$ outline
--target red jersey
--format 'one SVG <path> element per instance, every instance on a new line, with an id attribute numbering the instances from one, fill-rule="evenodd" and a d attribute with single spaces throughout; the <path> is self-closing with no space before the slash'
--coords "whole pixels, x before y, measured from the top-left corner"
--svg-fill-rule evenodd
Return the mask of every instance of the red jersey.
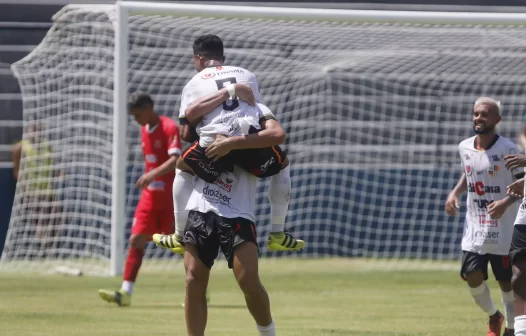
<path id="1" fill-rule="evenodd" d="M 160 123 L 150 130 L 147 125 L 141 129 L 142 147 L 145 163 L 145 173 L 150 171 L 158 167 L 168 160 L 173 155 L 181 155 L 181 145 L 178 126 L 172 119 L 164 116 L 160 116 Z M 173 207 L 172 197 L 172 186 L 175 175 L 175 170 L 158 177 L 147 186 L 141 193 L 140 205 L 144 208 L 153 210 Z"/>

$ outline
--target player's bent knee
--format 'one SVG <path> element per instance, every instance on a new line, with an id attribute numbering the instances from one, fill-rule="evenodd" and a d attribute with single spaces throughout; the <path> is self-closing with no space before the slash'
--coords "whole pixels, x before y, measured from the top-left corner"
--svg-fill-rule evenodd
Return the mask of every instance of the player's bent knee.
<path id="1" fill-rule="evenodd" d="M 182 157 L 179 157 L 176 162 L 176 169 L 178 169 L 184 172 L 194 175 L 194 172 L 192 168 L 186 163 Z"/>
<path id="2" fill-rule="evenodd" d="M 484 281 L 484 275 L 482 272 L 478 271 L 470 271 L 472 272 L 467 272 L 465 275 L 465 279 L 467 282 L 469 287 L 474 288 L 475 288 L 481 285 Z"/>

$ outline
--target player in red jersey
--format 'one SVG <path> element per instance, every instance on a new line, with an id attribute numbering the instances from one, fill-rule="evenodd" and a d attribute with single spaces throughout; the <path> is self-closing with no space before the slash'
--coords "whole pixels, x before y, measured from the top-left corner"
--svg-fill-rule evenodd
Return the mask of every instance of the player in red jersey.
<path id="1" fill-rule="evenodd" d="M 99 290 L 100 297 L 109 302 L 114 302 L 121 306 L 129 306 L 134 284 L 143 258 L 145 245 L 155 233 L 162 232 L 169 234 L 174 232 L 174 215 L 172 197 L 172 187 L 175 174 L 175 168 L 176 162 L 181 153 L 181 146 L 178 125 L 170 118 L 156 114 L 154 110 L 154 102 L 148 94 L 140 92 L 135 92 L 128 98 L 128 111 L 142 127 L 141 132 L 142 143 L 145 165 L 145 173 L 138 179 L 136 186 L 142 189 L 140 199 L 135 212 L 130 239 L 129 250 L 125 265 L 123 281 L 121 289 L 117 291 Z"/>

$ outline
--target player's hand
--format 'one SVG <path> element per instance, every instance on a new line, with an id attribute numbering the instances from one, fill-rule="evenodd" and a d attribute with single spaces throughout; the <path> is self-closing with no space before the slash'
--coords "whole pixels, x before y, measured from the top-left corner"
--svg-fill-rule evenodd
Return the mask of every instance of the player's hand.
<path id="1" fill-rule="evenodd" d="M 508 206 L 507 202 L 503 201 L 504 200 L 500 200 L 490 203 L 487 207 L 487 211 L 489 215 L 490 215 L 492 219 L 498 219 L 502 217 L 502 216 L 505 212 Z"/>
<path id="2" fill-rule="evenodd" d="M 228 154 L 232 149 L 230 146 L 230 143 L 229 138 L 223 135 L 217 135 L 215 140 L 214 143 L 207 147 L 205 151 L 207 158 L 211 159 L 212 161 L 216 161 L 220 158 Z"/>
<path id="3" fill-rule="evenodd" d="M 522 154 L 514 154 L 512 155 L 507 155 L 504 157 L 505 163 L 505 167 L 509 170 L 513 170 L 519 168 L 526 167 L 526 155 Z"/>
<path id="4" fill-rule="evenodd" d="M 449 194 L 445 204 L 445 210 L 447 214 L 451 216 L 455 216 L 456 215 L 458 210 L 459 210 L 459 201 L 457 196 L 453 194 Z"/>
<path id="5" fill-rule="evenodd" d="M 517 198 L 523 197 L 524 187 L 524 178 L 522 178 L 514 182 L 507 187 L 507 195 Z"/>
<path id="6" fill-rule="evenodd" d="M 154 181 L 155 178 L 150 172 L 143 175 L 138 179 L 136 183 L 136 187 L 141 188 L 146 188 L 150 183 Z"/>
<path id="7" fill-rule="evenodd" d="M 236 96 L 241 100 L 245 102 L 249 105 L 251 106 L 255 106 L 255 98 L 252 90 L 248 84 L 242 83 L 236 83 L 235 85 L 234 83 Z"/>

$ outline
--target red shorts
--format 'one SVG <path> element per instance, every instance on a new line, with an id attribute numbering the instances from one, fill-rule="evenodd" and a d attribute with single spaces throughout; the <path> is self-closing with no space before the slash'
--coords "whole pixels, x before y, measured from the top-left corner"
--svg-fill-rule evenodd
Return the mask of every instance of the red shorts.
<path id="1" fill-rule="evenodd" d="M 156 233 L 165 234 L 172 234 L 174 231 L 174 213 L 172 207 L 167 207 L 163 209 L 153 210 L 143 207 L 139 205 L 135 212 L 133 220 L 131 233 L 134 235 L 146 235 L 151 236 Z"/>

